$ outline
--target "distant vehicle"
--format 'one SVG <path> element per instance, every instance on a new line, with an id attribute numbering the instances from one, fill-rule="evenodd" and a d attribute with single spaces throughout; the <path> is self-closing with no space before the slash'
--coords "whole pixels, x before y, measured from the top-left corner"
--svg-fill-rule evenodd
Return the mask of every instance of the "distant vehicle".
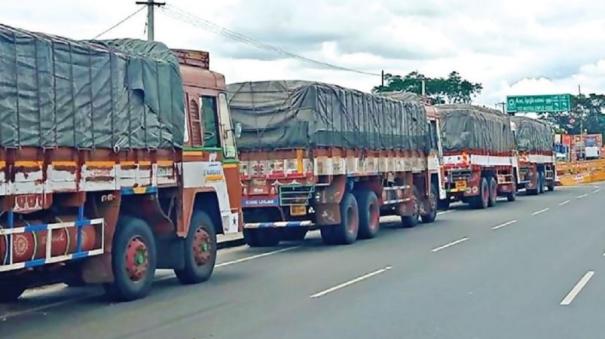
<path id="1" fill-rule="evenodd" d="M 283 240 L 302 240 L 309 229 L 319 229 L 325 244 L 351 244 L 359 238 L 373 238 L 379 230 L 381 213 L 400 215 L 402 227 L 413 227 L 421 221 L 429 223 L 436 219 L 440 185 L 437 142 L 435 124 L 430 123 L 421 103 L 399 101 L 327 84 L 299 81 L 270 81 L 241 83 L 229 85 L 230 103 L 234 121 L 243 124 L 243 133 L 238 142 L 243 193 L 244 239 L 249 246 L 272 246 Z"/>
<path id="2" fill-rule="evenodd" d="M 553 129 L 548 125 L 538 120 L 526 117 L 518 116 L 513 116 L 511 119 L 511 125 L 515 138 L 515 145 L 518 156 L 518 188 L 525 188 L 528 194 L 533 195 L 544 193 L 547 188 L 551 192 L 555 189 L 556 175 L 554 146 L 552 142 L 553 138 Z"/>
<path id="3" fill-rule="evenodd" d="M 458 104 L 460 105 L 436 105 L 441 121 L 441 135 L 443 142 L 443 164 L 446 184 L 447 198 L 440 202 L 442 208 L 447 208 L 452 201 L 460 201 L 468 203 L 474 208 L 487 208 L 495 205 L 498 196 L 505 196 L 510 201 L 515 201 L 517 189 L 517 160 L 514 149 L 514 143 L 509 116 L 499 111 L 475 106 Z"/>
<path id="4" fill-rule="evenodd" d="M 600 148 L 596 146 L 588 146 L 584 148 L 585 159 L 588 160 L 592 160 L 600 158 L 601 154 L 600 153 Z"/>

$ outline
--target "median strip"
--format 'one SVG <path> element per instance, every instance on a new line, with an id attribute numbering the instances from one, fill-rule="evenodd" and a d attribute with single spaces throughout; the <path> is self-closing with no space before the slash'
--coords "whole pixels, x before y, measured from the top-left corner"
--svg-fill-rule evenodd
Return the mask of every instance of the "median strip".
<path id="1" fill-rule="evenodd" d="M 438 247 L 433 249 L 432 250 L 433 253 L 437 252 L 450 247 L 453 246 L 454 246 L 463 242 L 469 240 L 468 236 L 463 238 Z"/>
<path id="2" fill-rule="evenodd" d="M 502 224 L 492 227 L 492 230 L 496 230 L 513 224 L 519 222 L 516 220 L 512 220 L 507 222 L 506 222 Z"/>
<path id="3" fill-rule="evenodd" d="M 588 271 L 577 283 L 567 295 L 561 302 L 560 305 L 565 306 L 570 305 L 574 300 L 577 296 L 587 284 L 594 275 L 595 271 Z"/>
<path id="4" fill-rule="evenodd" d="M 369 278 L 385 272 L 391 269 L 391 265 L 367 274 L 358 277 L 343 283 L 330 288 L 320 292 L 314 294 L 309 297 L 311 298 L 318 298 L 323 296 L 354 284 L 360 282 Z"/>

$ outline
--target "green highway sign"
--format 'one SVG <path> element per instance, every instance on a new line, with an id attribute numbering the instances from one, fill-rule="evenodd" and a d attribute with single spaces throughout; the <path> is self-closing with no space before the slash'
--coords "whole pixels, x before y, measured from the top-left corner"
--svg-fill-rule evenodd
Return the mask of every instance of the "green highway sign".
<path id="1" fill-rule="evenodd" d="M 549 112 L 566 112 L 571 110 L 571 94 L 558 94 L 554 95 L 541 95 L 519 96 L 507 96 L 507 113 L 526 112 L 534 112 L 538 113 Z"/>

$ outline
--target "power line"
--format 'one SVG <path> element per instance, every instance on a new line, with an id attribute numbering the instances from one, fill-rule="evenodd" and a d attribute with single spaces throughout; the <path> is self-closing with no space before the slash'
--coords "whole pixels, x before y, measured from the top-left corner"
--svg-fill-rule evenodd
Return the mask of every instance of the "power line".
<path id="1" fill-rule="evenodd" d="M 127 16 L 123 19 L 118 22 L 102 32 L 95 36 L 92 40 L 97 39 L 102 36 L 119 26 L 133 17 L 140 12 L 145 9 L 145 7 L 141 7 L 134 12 Z"/>
<path id="2" fill-rule="evenodd" d="M 261 42 L 245 35 L 221 26 L 208 20 L 196 16 L 190 13 L 172 5 L 167 5 L 160 9 L 169 17 L 212 32 L 235 41 L 260 49 L 273 52 L 287 57 L 326 68 L 372 76 L 380 76 L 382 74 L 363 71 L 355 69 L 320 61 L 293 53 L 276 46 Z"/>

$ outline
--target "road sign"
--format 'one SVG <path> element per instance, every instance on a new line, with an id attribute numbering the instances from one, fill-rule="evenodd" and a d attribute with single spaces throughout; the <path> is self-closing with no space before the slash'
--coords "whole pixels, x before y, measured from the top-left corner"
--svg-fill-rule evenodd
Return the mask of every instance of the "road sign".
<path id="1" fill-rule="evenodd" d="M 553 112 L 567 112 L 571 110 L 571 94 L 559 94 L 555 95 L 542 95 L 520 96 L 507 96 L 507 113 L 526 112 L 534 112 L 538 113 Z"/>

